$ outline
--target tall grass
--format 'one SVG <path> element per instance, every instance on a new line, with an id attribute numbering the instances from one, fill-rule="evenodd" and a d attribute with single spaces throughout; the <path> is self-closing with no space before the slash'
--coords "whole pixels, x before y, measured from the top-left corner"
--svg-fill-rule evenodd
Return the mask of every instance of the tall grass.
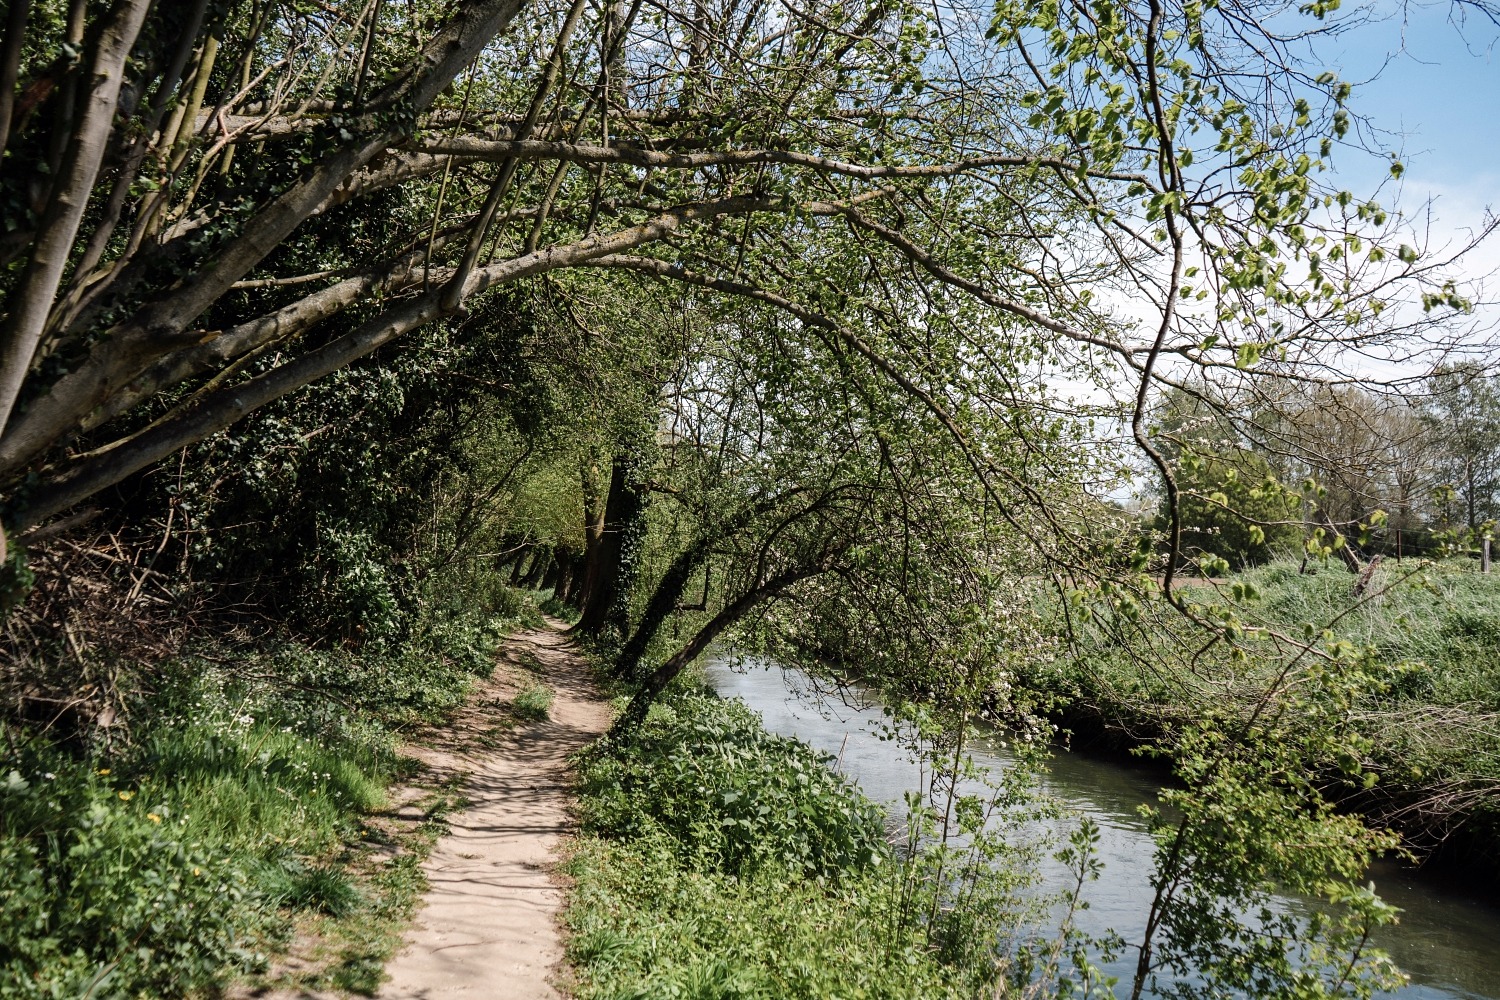
<path id="1" fill-rule="evenodd" d="M 1333 630 L 1340 637 L 1361 646 L 1374 646 L 1386 660 L 1411 662 L 1414 666 L 1394 693 L 1398 698 L 1440 705 L 1472 704 L 1487 710 L 1500 710 L 1500 575 L 1483 575 L 1468 561 L 1452 561 L 1421 568 L 1420 564 L 1388 564 L 1378 571 L 1370 599 L 1357 604 L 1351 590 L 1352 576 L 1333 566 L 1311 575 L 1298 572 L 1297 563 L 1281 562 L 1242 574 L 1238 579 L 1253 584 L 1261 595 L 1257 603 L 1267 619 L 1284 627 L 1337 620 Z"/>
<path id="2" fill-rule="evenodd" d="M 1466 560 L 1433 564 L 1414 560 L 1380 567 L 1363 595 L 1353 594 L 1355 578 L 1336 563 L 1303 565 L 1283 560 L 1236 575 L 1216 586 L 1196 581 L 1181 592 L 1187 601 L 1230 609 L 1244 622 L 1313 644 L 1318 653 L 1298 657 L 1292 642 L 1241 640 L 1247 655 L 1236 658 L 1226 643 L 1204 644 L 1178 616 L 1120 612 L 1103 602 L 1074 617 L 1070 653 L 1030 666 L 1022 682 L 1054 716 L 1079 733 L 1099 726 L 1128 744 L 1207 718 L 1226 719 L 1264 693 L 1286 662 L 1316 672 L 1322 654 L 1361 664 L 1361 681 L 1331 723 L 1345 728 L 1353 761 L 1307 761 L 1314 780 L 1338 780 L 1325 772 L 1354 766 L 1375 776 L 1374 784 L 1339 793 L 1343 802 L 1412 835 L 1418 848 L 1444 841 L 1500 876 L 1500 607 L 1500 575 L 1482 575 Z"/>

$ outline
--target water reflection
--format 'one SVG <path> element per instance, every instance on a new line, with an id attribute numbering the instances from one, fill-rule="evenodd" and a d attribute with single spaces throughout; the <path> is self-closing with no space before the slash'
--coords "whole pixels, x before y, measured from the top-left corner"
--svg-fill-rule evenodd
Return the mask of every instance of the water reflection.
<path id="1" fill-rule="evenodd" d="M 1383 929 L 1376 943 L 1389 952 L 1412 978 L 1412 985 L 1398 993 L 1399 1000 L 1500 1000 L 1500 909 L 1391 864 L 1370 873 L 1383 897 L 1404 911 L 1400 924 Z M 739 697 L 762 716 L 769 731 L 796 737 L 838 759 L 838 766 L 873 799 L 899 804 L 905 792 L 921 786 L 921 769 L 893 744 L 878 737 L 884 719 L 879 705 L 815 697 L 805 675 L 771 664 L 717 657 L 707 665 L 708 680 L 724 697 Z M 1095 934 L 1111 927 L 1129 940 L 1139 936 L 1150 899 L 1149 877 L 1153 844 L 1136 806 L 1154 798 L 1155 786 L 1149 775 L 1114 762 L 1075 754 L 1060 754 L 1049 763 L 1046 790 L 1100 826 L 1099 852 L 1106 866 L 1101 880 L 1091 886 L 1084 930 Z M 1003 749 L 976 752 L 978 762 L 995 767 L 1007 766 Z M 1130 963 L 1123 961 L 1107 971 L 1128 978 Z M 1283 900 L 1281 904 L 1301 909 L 1301 901 Z"/>

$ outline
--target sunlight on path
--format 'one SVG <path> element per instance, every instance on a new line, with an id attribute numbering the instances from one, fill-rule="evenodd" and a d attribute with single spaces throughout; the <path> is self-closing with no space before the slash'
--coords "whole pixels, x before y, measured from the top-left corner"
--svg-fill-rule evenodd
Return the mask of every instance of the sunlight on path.
<path id="1" fill-rule="evenodd" d="M 521 632 L 507 643 L 502 664 L 518 672 L 521 658 L 534 657 L 555 697 L 548 721 L 522 724 L 485 750 L 473 750 L 472 734 L 455 733 L 456 749 L 435 751 L 426 759 L 437 771 L 465 771 L 469 807 L 451 817 L 451 833 L 439 842 L 424 868 L 431 885 L 403 948 L 387 968 L 391 978 L 378 995 L 385 1000 L 423 1000 L 452 997 L 510 1000 L 558 997 L 548 980 L 563 958 L 556 918 L 564 897 L 549 875 L 560 835 L 571 829 L 568 756 L 607 728 L 610 712 L 589 680 L 587 666 L 556 630 Z"/>

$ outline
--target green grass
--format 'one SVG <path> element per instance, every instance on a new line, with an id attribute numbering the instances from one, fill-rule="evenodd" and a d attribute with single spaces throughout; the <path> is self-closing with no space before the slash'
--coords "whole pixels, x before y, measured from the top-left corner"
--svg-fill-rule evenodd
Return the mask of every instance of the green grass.
<path id="1" fill-rule="evenodd" d="M 450 788 L 433 791 L 426 823 L 403 832 L 381 817 L 391 782 L 412 778 L 412 764 L 396 754 L 398 732 L 440 720 L 462 701 L 476 677 L 489 672 L 503 623 L 447 619 L 431 623 L 419 645 L 358 653 L 290 645 L 248 650 L 215 649 L 173 663 L 129 666 L 142 693 L 127 708 L 129 738 L 108 743 L 0 723 L 0 999 L 64 996 L 178 996 L 215 990 L 237 976 L 284 978 L 273 956 L 298 939 L 319 941 L 313 961 L 287 986 L 372 991 L 423 888 L 419 860 L 442 828 L 441 813 L 456 797 Z"/>
<path id="2" fill-rule="evenodd" d="M 406 928 L 428 885 L 421 866 L 440 836 L 447 832 L 446 814 L 464 804 L 457 790 L 462 779 L 452 779 L 447 785 L 433 788 L 416 804 L 424 810 L 424 818 L 416 827 L 393 838 L 381 834 L 378 839 L 396 854 L 387 861 L 367 850 L 357 851 L 343 870 L 323 869 L 331 875 L 341 874 L 359 895 L 358 903 L 342 913 L 331 912 L 324 897 L 313 897 L 293 915 L 293 934 L 304 942 L 313 942 L 313 951 L 291 966 L 272 968 L 268 974 L 255 977 L 255 986 L 294 992 L 335 989 L 362 995 L 374 995 L 384 977 L 384 965 L 400 946 Z M 313 887 L 322 889 L 339 884 L 334 879 Z M 366 830 L 367 841 L 378 831 Z M 349 901 L 343 890 L 334 889 Z"/>
<path id="3" fill-rule="evenodd" d="M 335 917 L 348 917 L 367 901 L 350 873 L 337 867 L 309 863 L 295 855 L 264 862 L 256 880 L 264 897 L 280 908 L 312 911 Z"/>
<path id="4" fill-rule="evenodd" d="M 1486 710 L 1500 710 L 1500 574 L 1481 575 L 1470 561 L 1441 562 L 1425 570 L 1411 560 L 1404 564 L 1386 564 L 1377 573 L 1374 590 L 1387 586 L 1391 589 L 1350 610 L 1353 577 L 1332 565 L 1313 575 L 1298 574 L 1294 564 L 1280 563 L 1247 572 L 1236 578 L 1255 585 L 1262 597 L 1254 603 L 1269 620 L 1287 628 L 1305 622 L 1323 623 L 1340 616 L 1334 629 L 1338 636 L 1361 646 L 1374 646 L 1387 661 L 1418 661 L 1423 667 L 1410 673 L 1394 693 L 1397 698 L 1439 705 L 1472 704 Z"/>
<path id="5" fill-rule="evenodd" d="M 1215 605 L 1245 622 L 1299 641 L 1310 637 L 1316 652 L 1298 657 L 1294 641 L 1244 639 L 1238 660 L 1224 642 L 1205 646 L 1202 635 L 1166 609 L 1122 611 L 1105 600 L 1073 610 L 1075 644 L 1064 655 L 1024 665 L 1016 687 L 1034 693 L 1036 702 L 1073 728 L 1091 727 L 1101 719 L 1131 742 L 1200 719 L 1242 717 L 1288 663 L 1295 683 L 1281 689 L 1290 695 L 1328 684 L 1333 670 L 1348 687 L 1321 708 L 1347 733 L 1354 761 L 1308 761 L 1309 773 L 1324 779 L 1349 766 L 1378 775 L 1374 788 L 1353 788 L 1345 801 L 1382 821 L 1401 822 L 1420 837 L 1462 828 L 1500 874 L 1500 720 L 1500 574 L 1481 575 L 1471 561 L 1383 563 L 1362 600 L 1351 592 L 1356 579 L 1334 560 L 1301 573 L 1297 561 L 1281 561 L 1237 574 L 1215 587 L 1196 581 L 1178 593 L 1213 614 Z"/>
<path id="6" fill-rule="evenodd" d="M 579 619 L 579 613 L 577 609 L 549 594 L 547 598 L 543 599 L 537 606 L 539 612 L 564 621 L 570 624 L 575 624 Z"/>
<path id="7" fill-rule="evenodd" d="M 879 871 L 851 874 L 836 887 L 765 868 L 747 879 L 720 871 L 683 868 L 672 845 L 645 837 L 622 844 L 590 839 L 579 845 L 565 867 L 575 883 L 568 915 L 568 957 L 577 970 L 579 1000 L 668 997 L 805 998 L 846 997 L 973 997 L 963 970 L 945 965 L 929 950 L 924 936 L 898 920 L 899 885 Z"/>
<path id="8" fill-rule="evenodd" d="M 529 682 L 514 698 L 510 707 L 513 714 L 520 720 L 533 722 L 544 721 L 548 718 L 554 698 L 553 692 L 543 684 Z"/>
<path id="9" fill-rule="evenodd" d="M 586 751 L 581 762 L 581 805 L 585 829 L 565 866 L 574 883 L 565 915 L 575 994 L 582 1000 L 667 997 L 720 998 L 951 998 L 1005 994 L 1008 958 L 996 948 L 1011 920 L 1005 908 L 966 913 L 973 931 L 946 935 L 963 922 L 946 917 L 927 919 L 934 887 L 955 881 L 916 859 L 898 859 L 885 846 L 881 812 L 804 744 L 768 734 L 745 706 L 679 690 L 654 708 L 637 737 Z M 983 946 L 955 947 L 955 936 Z"/>

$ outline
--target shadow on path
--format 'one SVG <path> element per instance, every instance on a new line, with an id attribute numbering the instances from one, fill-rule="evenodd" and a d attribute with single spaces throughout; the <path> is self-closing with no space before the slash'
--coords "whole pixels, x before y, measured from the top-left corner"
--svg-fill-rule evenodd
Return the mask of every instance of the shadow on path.
<path id="1" fill-rule="evenodd" d="M 563 956 L 556 919 L 563 897 L 550 874 L 559 837 L 572 828 L 570 755 L 607 729 L 610 709 L 593 686 L 587 664 L 558 630 L 562 623 L 549 620 L 549 629 L 521 632 L 508 640 L 495 676 L 419 756 L 440 775 L 462 773 L 469 806 L 450 818 L 451 832 L 439 842 L 424 867 L 431 886 L 404 947 L 387 969 L 391 978 L 378 995 L 389 1000 L 460 997 L 487 1000 L 532 1000 L 559 996 L 548 981 Z M 528 665 L 555 692 L 549 719 L 493 735 L 506 717 L 497 707 L 518 687 Z"/>

